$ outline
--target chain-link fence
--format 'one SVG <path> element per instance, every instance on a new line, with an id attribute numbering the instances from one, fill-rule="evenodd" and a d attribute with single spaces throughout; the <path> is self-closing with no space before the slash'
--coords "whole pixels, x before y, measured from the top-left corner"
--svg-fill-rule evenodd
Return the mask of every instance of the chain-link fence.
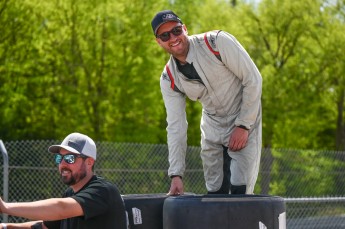
<path id="1" fill-rule="evenodd" d="M 345 197 L 319 197 L 317 198 L 285 198 L 287 209 L 287 228 L 320 229 L 338 229 L 345 228 Z"/>
<path id="2" fill-rule="evenodd" d="M 345 200 L 344 196 L 345 178 L 345 152 L 304 150 L 268 149 L 263 149 L 259 176 L 255 189 L 255 194 L 266 194 L 280 196 L 286 198 L 287 220 L 288 228 L 343 228 L 345 223 Z M 97 159 L 95 167 L 95 173 L 116 183 L 122 194 L 133 194 L 166 193 L 170 185 L 170 180 L 167 176 L 168 160 L 168 150 L 166 145 L 158 144 L 96 142 L 98 151 Z M 8 154 L 8 169 L 9 173 L 8 180 L 8 201 L 29 201 L 61 196 L 66 187 L 60 180 L 57 167 L 54 163 L 53 156 L 47 150 L 50 145 L 61 143 L 56 141 L 13 141 L 9 142 L 3 142 Z M 185 191 L 198 194 L 206 194 L 199 147 L 188 147 L 186 164 L 187 168 L 184 178 Z M 23 221 L 22 219 L 9 216 L 8 221 L 13 222 Z M 4 191 L 4 179 L 4 175 L 0 181 Z M 319 222 L 314 224 L 309 222 Z"/>

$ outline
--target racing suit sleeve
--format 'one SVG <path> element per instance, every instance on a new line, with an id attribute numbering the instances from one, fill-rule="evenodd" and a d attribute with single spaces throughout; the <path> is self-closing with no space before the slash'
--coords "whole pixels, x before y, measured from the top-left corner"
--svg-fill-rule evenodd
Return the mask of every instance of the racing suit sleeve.
<path id="1" fill-rule="evenodd" d="M 179 92 L 175 91 L 171 88 L 171 82 L 169 78 L 165 69 L 162 74 L 160 79 L 160 83 L 161 91 L 163 98 L 166 110 L 167 119 L 167 138 L 169 153 L 169 163 L 168 176 L 177 175 L 183 176 L 185 169 L 185 161 L 187 145 L 187 132 L 188 124 L 186 118 L 186 100 L 185 95 Z"/>
<path id="2" fill-rule="evenodd" d="M 223 63 L 242 81 L 243 90 L 242 105 L 241 103 L 240 113 L 235 121 L 235 126 L 244 126 L 249 130 L 253 125 L 257 119 L 258 114 L 260 111 L 261 103 L 262 83 L 262 79 L 261 75 L 259 71 L 247 52 L 242 46 L 236 39 L 237 38 L 226 32 L 222 31 L 218 34 L 217 41 L 217 47 L 220 53 L 221 58 Z"/>

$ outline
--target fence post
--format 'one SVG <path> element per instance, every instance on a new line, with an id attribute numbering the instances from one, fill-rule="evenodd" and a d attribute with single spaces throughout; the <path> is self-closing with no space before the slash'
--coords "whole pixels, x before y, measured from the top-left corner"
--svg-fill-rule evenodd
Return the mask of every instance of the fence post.
<path id="1" fill-rule="evenodd" d="M 3 199 L 6 203 L 8 200 L 8 185 L 9 175 L 8 168 L 9 170 L 8 156 L 7 152 L 2 140 L 0 138 L 0 151 L 2 152 L 3 160 Z M 3 214 L 3 222 L 7 223 L 8 221 L 8 216 L 7 214 Z"/>

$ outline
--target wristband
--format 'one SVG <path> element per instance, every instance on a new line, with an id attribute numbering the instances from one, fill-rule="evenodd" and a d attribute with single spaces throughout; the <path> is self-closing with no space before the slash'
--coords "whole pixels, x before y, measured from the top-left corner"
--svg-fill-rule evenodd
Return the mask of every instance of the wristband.
<path id="1" fill-rule="evenodd" d="M 169 177 L 171 178 L 171 179 L 175 177 L 180 177 L 181 180 L 182 178 L 182 176 L 178 175 L 173 175 Z"/>
<path id="2" fill-rule="evenodd" d="M 2 229 L 7 229 L 7 225 L 5 223 L 1 223 Z"/>
<path id="3" fill-rule="evenodd" d="M 238 125 L 240 126 L 236 126 L 242 129 L 249 130 L 246 126 L 242 125 Z"/>
<path id="4" fill-rule="evenodd" d="M 31 229 L 42 229 L 43 228 L 42 224 L 43 226 L 43 222 L 39 222 L 35 223 L 35 224 L 31 226 Z"/>

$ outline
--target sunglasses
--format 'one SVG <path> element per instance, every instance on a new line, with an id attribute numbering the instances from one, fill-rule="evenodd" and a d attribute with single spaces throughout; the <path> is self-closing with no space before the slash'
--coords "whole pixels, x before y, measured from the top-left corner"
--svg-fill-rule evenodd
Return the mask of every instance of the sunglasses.
<path id="1" fill-rule="evenodd" d="M 62 161 L 63 159 L 66 163 L 70 164 L 74 164 L 76 160 L 76 158 L 82 158 L 86 159 L 87 157 L 83 155 L 71 154 L 62 155 L 60 154 L 56 154 L 55 157 L 55 162 L 58 166 Z"/>
<path id="2" fill-rule="evenodd" d="M 170 38 L 170 34 L 171 32 L 174 36 L 178 36 L 182 34 L 183 30 L 182 25 L 180 25 L 175 27 L 171 30 L 166 32 L 160 33 L 162 34 L 155 36 L 158 38 L 160 38 L 163 42 L 167 42 Z"/>

